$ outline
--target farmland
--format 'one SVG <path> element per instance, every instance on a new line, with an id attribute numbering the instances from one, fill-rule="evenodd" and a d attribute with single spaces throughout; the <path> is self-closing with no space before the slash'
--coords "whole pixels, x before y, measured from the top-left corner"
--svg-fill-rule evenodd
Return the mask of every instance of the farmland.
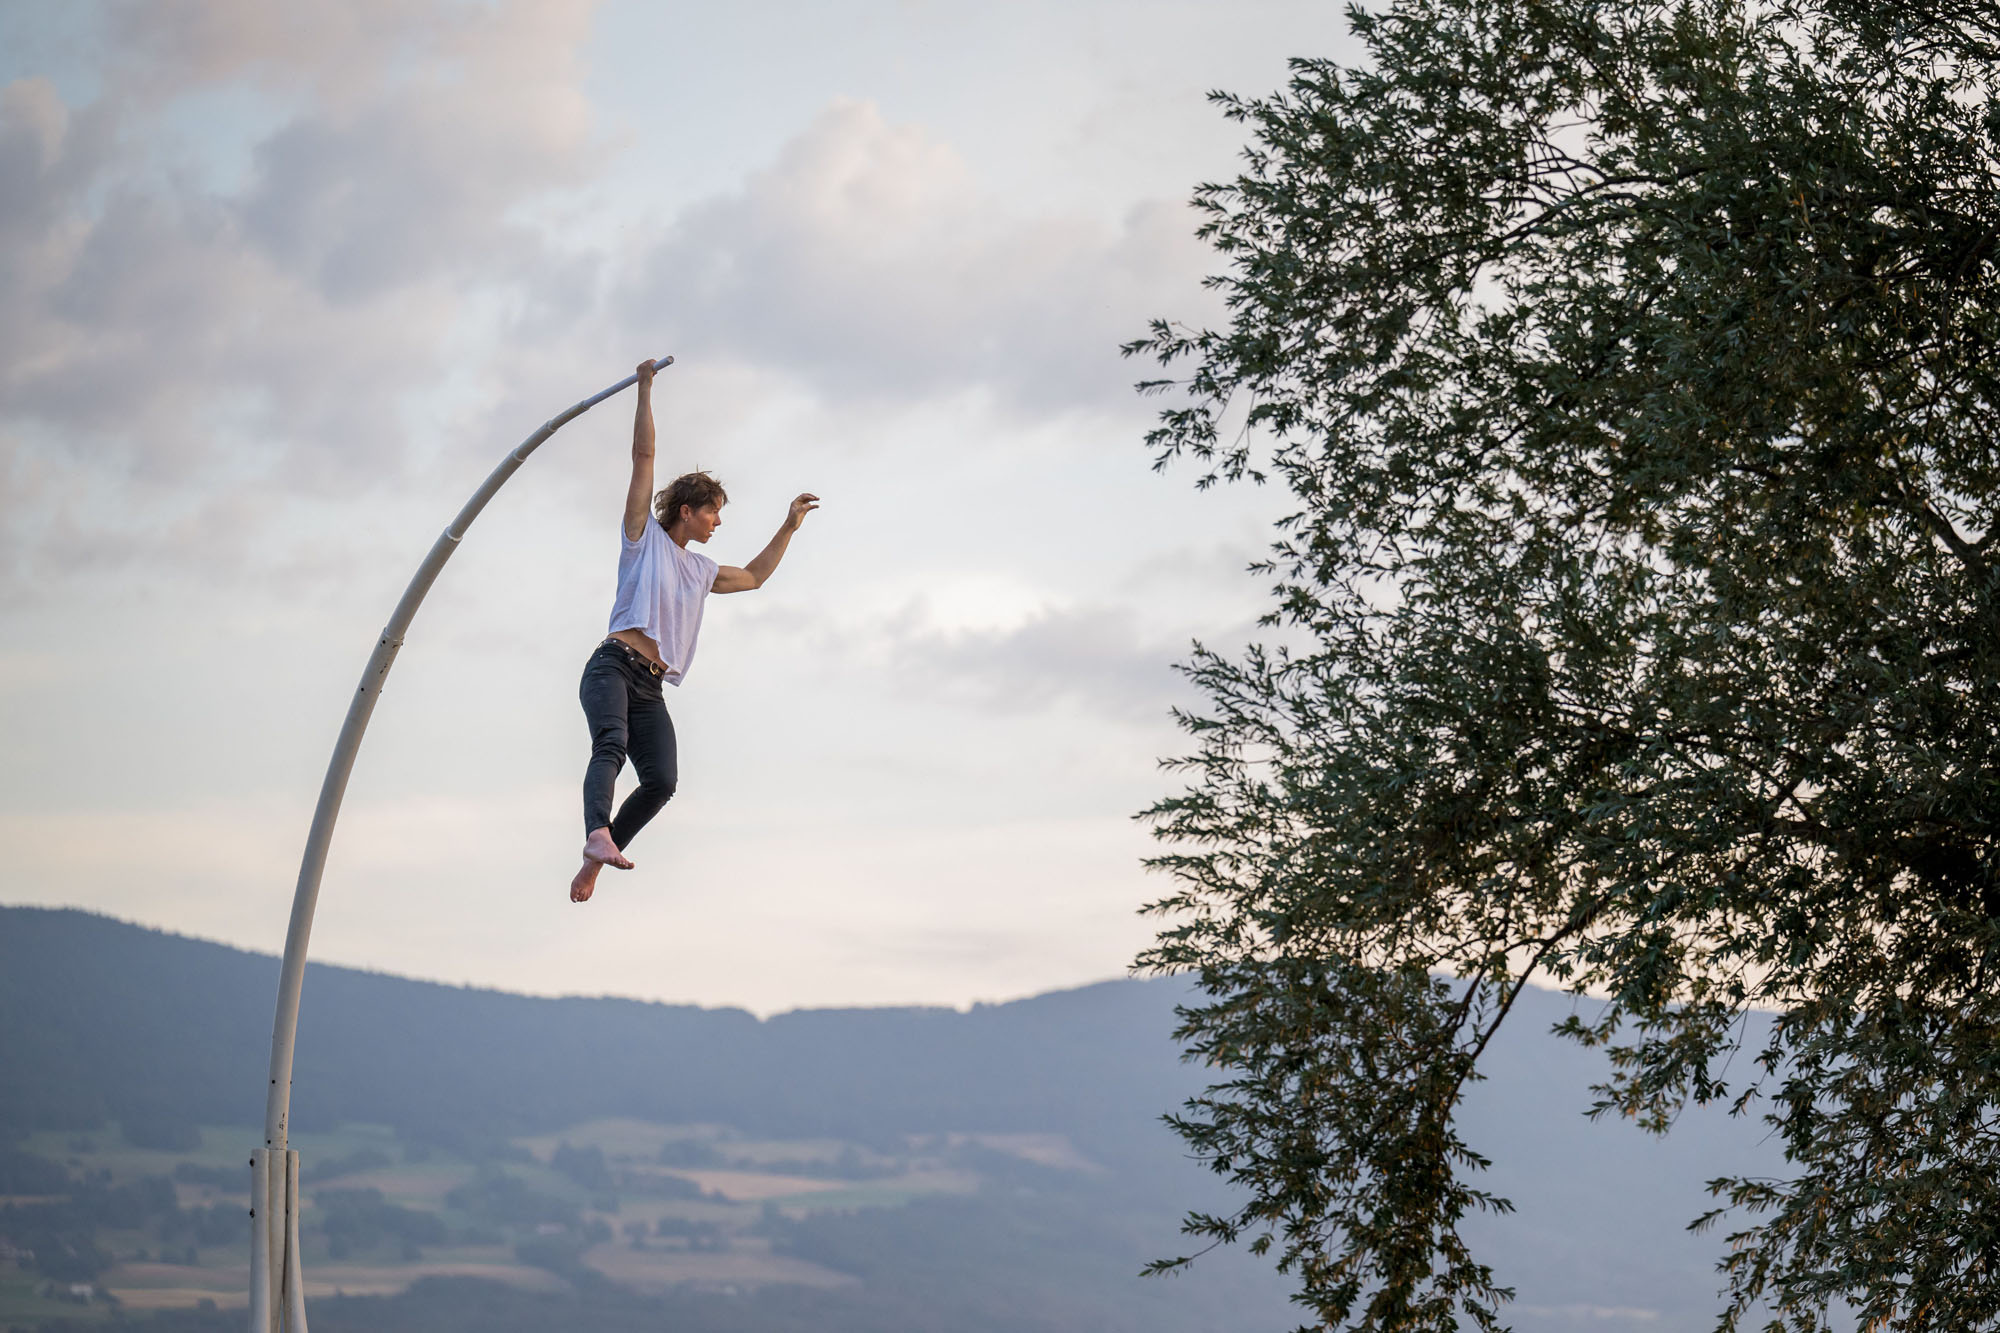
<path id="1" fill-rule="evenodd" d="M 347 1125 L 332 1133 L 301 1135 L 303 1260 L 309 1296 L 393 1294 L 426 1277 L 477 1277 L 526 1291 L 560 1291 L 579 1267 L 639 1293 L 690 1287 L 729 1292 L 771 1284 L 834 1288 L 855 1286 L 854 1276 L 784 1253 L 771 1234 L 774 1219 L 806 1217 L 818 1211 L 898 1206 L 926 1196 L 972 1193 L 982 1178 L 964 1163 L 970 1152 L 996 1152 L 1085 1172 L 1091 1165 L 1059 1136 L 916 1136 L 897 1154 L 836 1139 L 753 1139 L 716 1124 L 670 1125 L 602 1118 L 555 1133 L 453 1146 L 407 1141 L 385 1126 Z M 139 1147 L 112 1127 L 89 1134 L 41 1132 L 23 1138 L 16 1150 L 54 1164 L 98 1192 L 151 1186 L 160 1207 L 95 1218 L 92 1239 L 107 1264 L 87 1283 L 92 1296 L 81 1304 L 67 1283 L 36 1282 L 17 1264 L 0 1266 L 0 1324 L 51 1317 L 243 1304 L 247 1288 L 248 1221 L 221 1236 L 220 1215 L 242 1217 L 248 1210 L 247 1132 L 207 1126 L 187 1151 Z M 31 1232 L 23 1223 L 73 1202 L 70 1193 L 0 1197 L 0 1235 Z"/>

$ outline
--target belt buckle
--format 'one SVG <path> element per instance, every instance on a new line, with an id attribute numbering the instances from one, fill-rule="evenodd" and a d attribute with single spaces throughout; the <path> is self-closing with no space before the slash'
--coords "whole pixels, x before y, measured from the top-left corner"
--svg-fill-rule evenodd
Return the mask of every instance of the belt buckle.
<path id="1" fill-rule="evenodd" d="M 664 676 L 664 666 L 653 662 L 642 653 L 624 641 L 613 638 L 608 641 L 617 645 L 621 651 L 648 671 L 657 678 Z"/>

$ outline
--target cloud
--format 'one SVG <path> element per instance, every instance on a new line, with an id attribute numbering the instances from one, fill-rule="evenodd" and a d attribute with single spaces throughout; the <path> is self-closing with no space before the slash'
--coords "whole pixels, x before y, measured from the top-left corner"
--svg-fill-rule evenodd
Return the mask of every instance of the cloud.
<path id="1" fill-rule="evenodd" d="M 626 309 L 672 320 L 684 339 L 757 363 L 782 366 L 833 398 L 939 395 L 982 387 L 1014 409 L 1040 415 L 1082 406 L 1127 405 L 1134 375 L 1115 353 L 1152 316 L 1188 303 L 1206 259 L 1189 212 L 1177 203 L 1140 206 L 1115 229 L 1086 219 L 1025 215 L 980 190 L 958 155 L 917 127 L 891 125 L 867 102 L 841 101 L 827 110 L 740 190 L 688 210 L 643 260 Z"/>
<path id="2" fill-rule="evenodd" d="M 1185 647 L 1143 629 L 1135 616 L 1123 610 L 1092 607 L 1045 611 L 1012 630 L 911 638 L 901 644 L 903 662 L 947 682 L 947 688 L 969 691 L 987 706 L 1007 711 L 1026 711 L 1060 703 L 1074 703 L 1104 715 L 1157 722 L 1173 704 L 1189 698 L 1171 664 L 1185 654 Z"/>
<path id="3" fill-rule="evenodd" d="M 592 277 L 520 216 L 537 201 L 591 179 L 608 160 L 581 85 L 591 2 L 269 5 L 253 0 L 205 0 L 172 6 L 109 4 L 97 13 L 87 78 L 62 83 L 99 91 L 70 106 L 51 77 L 27 77 L 0 87 L 0 478 L 0 577 L 11 597 L 57 573 L 83 573 L 139 559 L 217 572 L 239 568 L 250 546 L 278 547 L 300 504 L 394 487 L 455 444 L 431 425 L 465 371 L 465 350 L 515 306 L 546 308 L 553 290 L 590 290 Z M 243 169 L 223 174 L 189 165 L 234 151 Z"/>
<path id="4" fill-rule="evenodd" d="M 850 651 L 879 657 L 907 689 L 1005 714 L 1037 712 L 1052 708 L 1079 707 L 1103 718 L 1160 723 L 1174 704 L 1189 702 L 1189 690 L 1171 667 L 1186 654 L 1186 641 L 1144 623 L 1128 609 L 1111 606 L 1041 607 L 1008 627 L 942 629 L 930 608 L 915 603 L 899 615 L 842 638 Z"/>
<path id="5" fill-rule="evenodd" d="M 44 372 L 68 353 L 75 331 L 36 327 L 31 305 L 47 287 L 46 274 L 67 269 L 88 230 L 80 219 L 72 218 L 72 200 L 81 196 L 111 160 L 112 139 L 109 117 L 101 113 L 76 115 L 61 101 L 54 84 L 46 78 L 29 78 L 0 87 L 0 377 L 0 389 L 9 389 Z"/>
<path id="6" fill-rule="evenodd" d="M 694 27 L 652 5 L 596 18 L 588 0 L 82 0 L 0 10 L 0 75 L 0 703 L 12 723 L 0 836 L 34 892 L 162 918 L 267 944 L 283 933 L 283 888 L 359 661 L 425 545 L 506 446 L 650 353 L 681 354 L 661 401 L 662 466 L 714 465 L 741 506 L 713 554 L 740 564 L 800 487 L 828 497 L 772 590 L 720 607 L 680 714 L 691 772 L 645 884 L 594 926 L 572 915 L 578 660 L 604 626 L 631 399 L 607 403 L 547 447 L 488 512 L 424 609 L 357 769 L 318 932 L 331 955 L 395 968 L 442 956 L 488 981 L 786 1003 L 1006 994 L 1114 971 L 1141 941 L 1138 808 L 1154 797 L 1187 638 L 1255 615 L 1239 569 L 1268 539 L 1243 497 L 1148 475 L 1138 436 L 1151 412 L 1114 349 L 1153 315 L 1204 318 L 1206 255 L 1178 198 L 1211 157 L 1185 151 L 1215 54 L 1214 18 L 1171 14 L 1133 44 L 1126 11 L 1078 11 L 1051 67 L 1048 22 L 999 5 L 878 32 L 878 9 L 837 6 L 774 40 L 769 15 L 721 6 Z M 34 875 L 83 823 L 107 827 L 115 825 L 61 882 Z M 466 939 L 451 906 L 499 893 L 514 906 Z M 1262 20 L 1232 29 L 1279 74 L 1285 52 Z M 224 817 L 251 823 L 248 850 L 218 870 Z M 75 653 L 78 623 L 127 647 L 102 661 Z M 1040 956 L 1016 950 L 1013 922 L 1054 921 Z M 408 850 L 414 829 L 453 852 L 448 874 Z M 979 110 L 1032 85 L 1015 118 L 978 122 Z M 90 764 L 110 746 L 125 781 L 105 789 Z M 894 115 L 834 93 L 877 92 Z"/>
<path id="7" fill-rule="evenodd" d="M 617 164 L 615 141 L 592 114 L 583 59 L 592 3 L 366 0 L 351 6 L 269 6 L 258 0 L 192 0 L 184 5 L 106 4 L 93 25 L 92 80 L 26 78 L 0 88 L 0 478 L 0 593 L 137 558 L 233 578 L 245 549 L 284 546 L 304 505 L 382 498 L 467 452 L 490 458 L 558 406 L 622 373 L 636 354 L 682 348 L 709 373 L 675 400 L 697 433 L 729 427 L 729 395 L 807 405 L 814 428 L 963 401 L 1015 424 L 1085 411 L 1143 415 L 1115 349 L 1152 315 L 1186 307 L 1206 258 L 1181 204 L 1140 205 L 1116 226 L 992 197 L 948 144 L 853 100 L 826 109 L 738 188 L 688 206 L 624 251 L 571 242 L 551 219 L 582 205 Z M 358 538 L 335 533 L 328 558 L 360 556 Z M 246 525 L 240 538 L 209 531 L 210 518 Z M 998 431 L 1029 449 L 1027 431 Z"/>
<path id="8" fill-rule="evenodd" d="M 184 477 L 214 465 L 222 442 L 255 440 L 263 468 L 291 462 L 320 482 L 369 473 L 395 457 L 402 442 L 393 411 L 402 397 L 434 384 L 470 297 L 536 269 L 540 241 L 509 214 L 545 192 L 576 185 L 597 163 L 575 50 L 586 34 L 586 4 L 386 6 L 409 23 L 370 22 L 367 8 L 211 3 L 115 8 L 102 30 L 115 45 L 101 54 L 108 90 L 79 111 L 64 106 L 47 79 L 21 80 L 0 91 L 0 350 L 5 421 L 112 453 L 154 478 Z M 243 188 L 218 194 L 196 174 L 159 170 L 175 100 L 233 78 L 283 88 L 285 111 L 254 143 Z M 199 133 L 223 138 L 241 127 L 205 125 Z"/>
<path id="9" fill-rule="evenodd" d="M 99 6 L 100 64 L 145 101 L 163 101 L 195 87 L 242 79 L 309 96 L 314 103 L 345 111 L 365 107 L 399 84 L 434 82 L 440 74 L 471 91 L 512 85 L 525 120 L 578 100 L 553 90 L 575 85 L 580 66 L 578 46 L 599 4 L 594 0 L 351 0 L 338 5 L 273 5 L 264 0 L 192 0 L 165 7 L 146 0 L 109 0 Z"/>

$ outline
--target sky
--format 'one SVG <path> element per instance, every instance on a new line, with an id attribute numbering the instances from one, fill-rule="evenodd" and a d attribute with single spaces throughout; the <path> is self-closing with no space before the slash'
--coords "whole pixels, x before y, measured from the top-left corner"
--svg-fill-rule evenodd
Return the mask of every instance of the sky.
<path id="1" fill-rule="evenodd" d="M 584 907 L 568 903 L 588 745 L 576 683 L 609 613 L 631 430 L 630 397 L 612 398 L 544 444 L 479 520 L 421 610 L 374 716 L 333 842 L 312 943 L 315 960 L 541 994 L 608 994 L 751 1009 L 995 1001 L 1120 975 L 1158 927 L 1137 909 L 1163 892 L 1137 812 L 1178 787 L 1158 761 L 1187 747 L 1168 710 L 1197 702 L 1172 668 L 1194 641 L 1230 649 L 1253 639 L 1269 596 L 1249 570 L 1286 498 L 1248 485 L 1197 491 L 1191 467 L 1154 470 L 1142 438 L 1159 404 L 1132 391 L 1149 367 L 1117 355 L 1153 319 L 1222 320 L 1189 195 L 1235 172 L 1246 135 L 1206 98 L 1281 87 L 1288 57 L 1350 54 L 1337 6 L 1272 0 L 739 4 L 350 0 L 340 5 L 7 1 L 0 27 L 0 903 L 74 906 L 270 953 L 281 949 L 302 845 L 327 759 L 365 658 L 417 561 L 491 466 L 544 420 L 661 354 L 659 475 L 710 468 L 733 497 L 707 554 L 745 564 L 803 489 L 824 498 L 766 588 L 710 602 L 694 667 L 668 700 L 680 741 L 681 791 Z"/>

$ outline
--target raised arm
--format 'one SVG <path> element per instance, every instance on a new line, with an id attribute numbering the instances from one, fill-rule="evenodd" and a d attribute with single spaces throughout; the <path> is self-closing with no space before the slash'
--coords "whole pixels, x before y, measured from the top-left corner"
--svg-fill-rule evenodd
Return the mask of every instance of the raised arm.
<path id="1" fill-rule="evenodd" d="M 638 364 L 637 373 L 635 419 L 632 449 L 632 470 L 624 512 L 623 527 L 626 538 L 635 542 L 643 534 L 653 495 L 655 440 L 655 431 L 650 396 L 656 367 L 654 360 L 649 359 Z"/>
<path id="2" fill-rule="evenodd" d="M 819 496 L 805 492 L 792 501 L 786 519 L 764 549 L 744 567 L 721 566 L 711 591 L 718 593 L 732 593 L 761 587 L 774 571 L 782 559 L 792 535 L 797 531 L 806 515 L 818 507 Z"/>

